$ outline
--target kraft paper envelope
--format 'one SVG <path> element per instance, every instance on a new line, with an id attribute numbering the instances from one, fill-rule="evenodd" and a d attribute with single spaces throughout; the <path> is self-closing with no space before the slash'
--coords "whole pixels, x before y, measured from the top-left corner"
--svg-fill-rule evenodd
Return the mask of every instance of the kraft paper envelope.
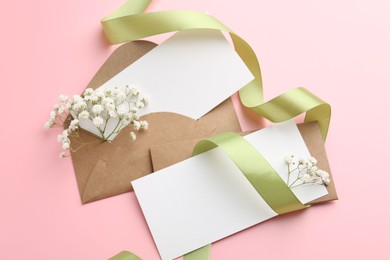
<path id="1" fill-rule="evenodd" d="M 225 131 L 241 131 L 233 105 L 229 98 L 198 120 L 192 119 L 178 114 L 163 112 L 147 114 L 141 118 L 149 122 L 149 130 L 138 133 L 136 142 L 131 141 L 128 134 L 132 129 L 126 128 L 111 142 L 100 142 L 97 137 L 81 129 L 80 136 L 84 142 L 97 142 L 86 146 L 71 155 L 82 202 L 86 203 L 128 192 L 132 190 L 130 182 L 153 171 L 149 149 L 150 145 L 154 145 L 178 141 L 204 138 Z M 145 41 L 135 41 L 123 45 L 116 50 L 102 66 L 86 88 L 96 89 L 132 63 L 154 48 L 156 44 Z M 72 147 L 77 148 L 74 141 Z"/>
<path id="2" fill-rule="evenodd" d="M 318 125 L 315 121 L 310 123 L 299 124 L 298 128 L 309 151 L 311 155 L 318 160 L 318 167 L 326 171 L 330 174 L 331 180 L 330 184 L 327 186 L 328 194 L 311 202 L 312 204 L 338 199 L 335 187 L 327 157 L 326 152 L 320 130 Z M 162 169 L 191 157 L 194 148 L 196 144 L 200 139 L 194 139 L 190 140 L 179 141 L 156 145 L 151 146 L 150 152 L 151 152 L 153 167 L 155 171 Z M 175 153 L 170 152 L 175 150 Z M 241 134 L 245 136 L 245 133 Z"/>

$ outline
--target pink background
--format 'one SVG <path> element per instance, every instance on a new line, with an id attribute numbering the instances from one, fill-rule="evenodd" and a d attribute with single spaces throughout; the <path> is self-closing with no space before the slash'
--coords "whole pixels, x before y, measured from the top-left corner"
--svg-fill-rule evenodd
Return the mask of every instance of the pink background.
<path id="1" fill-rule="evenodd" d="M 302 212 L 282 216 L 215 243 L 212 248 L 212 259 L 329 259 L 333 258 L 362 259 L 390 259 L 388 244 L 390 239 L 389 202 L 390 183 L 388 161 L 390 145 L 385 113 L 389 111 L 390 63 L 390 2 L 386 0 L 270 1 L 234 1 L 214 0 L 169 1 L 155 0 L 149 10 L 186 9 L 206 11 L 217 17 L 249 42 L 257 53 L 262 68 L 266 100 L 297 86 L 305 86 L 331 104 L 333 109 L 333 117 L 326 145 L 340 199 L 339 201 L 313 207 Z M 130 193 L 82 206 L 80 201 L 71 161 L 58 159 L 60 148 L 56 141 L 57 131 L 44 131 L 43 126 L 58 95 L 79 93 L 109 55 L 116 47 L 108 46 L 101 32 L 99 19 L 121 4 L 122 0 L 77 0 L 59 1 L 38 0 L 21 2 L 13 1 L 2 1 L 1 72 L 0 133 L 1 138 L 0 213 L 0 259 L 105 259 L 122 250 L 133 251 L 144 259 L 159 259 L 158 254 L 134 195 Z"/>

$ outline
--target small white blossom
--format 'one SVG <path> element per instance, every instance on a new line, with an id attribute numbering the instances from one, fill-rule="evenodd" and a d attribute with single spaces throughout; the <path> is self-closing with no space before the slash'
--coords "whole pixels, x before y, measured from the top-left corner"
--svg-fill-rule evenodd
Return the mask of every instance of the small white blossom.
<path id="1" fill-rule="evenodd" d="M 66 104 L 66 108 L 69 112 L 71 110 L 73 103 L 71 101 L 67 101 Z"/>
<path id="2" fill-rule="evenodd" d="M 57 109 L 57 113 L 59 114 L 63 114 L 65 112 L 65 108 L 63 106 L 59 106 Z"/>
<path id="3" fill-rule="evenodd" d="M 58 99 L 58 102 L 67 102 L 69 99 L 69 97 L 65 95 L 61 94 Z"/>
<path id="4" fill-rule="evenodd" d="M 49 121 L 44 124 L 44 128 L 47 129 L 51 128 L 53 124 L 52 121 Z"/>
<path id="5" fill-rule="evenodd" d="M 118 116 L 117 112 L 113 110 L 109 110 L 111 111 L 108 111 L 109 116 L 112 118 L 117 118 Z"/>
<path id="6" fill-rule="evenodd" d="M 292 163 L 294 159 L 294 155 L 290 155 L 292 154 L 288 155 L 285 157 L 285 160 L 287 164 L 291 164 Z"/>
<path id="7" fill-rule="evenodd" d="M 102 105 L 98 104 L 94 105 L 92 108 L 92 112 L 96 115 L 98 115 L 104 111 L 104 109 Z"/>
<path id="8" fill-rule="evenodd" d="M 143 102 L 145 106 L 149 104 L 149 97 L 147 96 L 143 96 L 141 100 L 141 102 Z"/>
<path id="9" fill-rule="evenodd" d="M 91 88 L 87 88 L 86 90 L 85 88 L 84 95 L 84 96 L 88 96 L 93 94 L 94 90 Z"/>
<path id="10" fill-rule="evenodd" d="M 136 105 L 136 107 L 140 109 L 144 107 L 144 103 L 142 102 L 137 102 Z"/>
<path id="11" fill-rule="evenodd" d="M 53 121 L 55 119 L 57 115 L 56 112 L 57 111 L 51 111 L 50 113 L 50 117 Z"/>
<path id="12" fill-rule="evenodd" d="M 62 142 L 63 138 L 63 135 L 61 134 L 57 136 L 57 142 Z"/>
<path id="13" fill-rule="evenodd" d="M 86 109 L 87 107 L 87 106 L 86 102 L 82 100 L 82 101 L 75 102 L 72 107 L 72 108 L 75 113 L 79 113 L 81 111 Z"/>
<path id="14" fill-rule="evenodd" d="M 71 121 L 69 128 L 72 132 L 73 131 L 77 129 L 79 125 L 79 120 L 77 119 L 75 119 Z"/>
<path id="15" fill-rule="evenodd" d="M 131 113 L 135 114 L 140 110 L 138 108 L 134 106 L 134 108 L 133 106 L 130 110 Z"/>
<path id="16" fill-rule="evenodd" d="M 117 113 L 119 116 L 123 116 L 127 114 L 129 111 L 127 104 L 123 104 L 125 103 L 122 104 L 118 106 L 117 107 Z"/>
<path id="17" fill-rule="evenodd" d="M 131 94 L 132 95 L 137 96 L 139 93 L 138 89 L 132 86 L 131 86 L 129 90 Z"/>
<path id="18" fill-rule="evenodd" d="M 61 152 L 59 156 L 59 158 L 65 158 L 66 156 L 65 152 Z"/>
<path id="19" fill-rule="evenodd" d="M 313 157 L 309 157 L 309 161 L 314 165 L 318 164 L 317 163 L 317 160 Z"/>
<path id="20" fill-rule="evenodd" d="M 137 140 L 136 139 L 136 134 L 134 132 L 130 132 L 130 139 L 133 141 Z"/>
<path id="21" fill-rule="evenodd" d="M 99 128 L 101 126 L 104 124 L 104 121 L 102 117 L 98 116 L 96 116 L 95 118 L 94 116 L 93 123 L 94 125 Z"/>
<path id="22" fill-rule="evenodd" d="M 79 95 L 74 95 L 73 98 L 73 102 L 75 103 L 84 101 L 83 100 L 83 98 Z"/>
<path id="23" fill-rule="evenodd" d="M 64 130 L 62 133 L 63 137 L 66 138 L 70 135 L 69 134 L 68 130 Z"/>
<path id="24" fill-rule="evenodd" d="M 141 127 L 141 123 L 138 121 L 133 121 L 132 124 L 134 130 L 139 131 Z"/>
<path id="25" fill-rule="evenodd" d="M 66 143 L 63 143 L 62 147 L 65 151 L 66 150 L 70 148 L 70 144 L 68 142 L 64 142 Z"/>
<path id="26" fill-rule="evenodd" d="M 140 128 L 143 130 L 147 130 L 148 128 L 148 122 L 146 121 L 141 121 L 140 124 Z"/>
<path id="27" fill-rule="evenodd" d="M 80 119 L 84 120 L 89 119 L 90 113 L 86 110 L 83 111 L 79 113 L 81 114 L 78 115 L 79 119 Z"/>

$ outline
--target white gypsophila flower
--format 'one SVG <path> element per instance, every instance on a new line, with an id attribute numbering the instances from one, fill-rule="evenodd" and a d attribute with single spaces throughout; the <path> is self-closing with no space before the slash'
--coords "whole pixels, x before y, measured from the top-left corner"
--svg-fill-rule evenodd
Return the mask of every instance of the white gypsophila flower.
<path id="1" fill-rule="evenodd" d="M 318 164 L 317 163 L 317 160 L 313 157 L 309 157 L 309 161 L 314 165 Z"/>
<path id="2" fill-rule="evenodd" d="M 310 169 L 310 168 L 314 167 L 313 166 L 312 162 L 308 161 L 306 161 L 306 167 Z"/>
<path id="3" fill-rule="evenodd" d="M 58 102 L 67 102 L 69 99 L 69 97 L 65 95 L 61 94 L 58 98 Z"/>
<path id="4" fill-rule="evenodd" d="M 131 113 L 135 114 L 140 110 L 136 107 L 132 107 L 130 110 Z"/>
<path id="5" fill-rule="evenodd" d="M 71 110 L 71 109 L 73 105 L 74 104 L 70 101 L 67 101 L 66 104 L 66 108 L 68 111 Z"/>
<path id="6" fill-rule="evenodd" d="M 143 130 L 147 130 L 148 128 L 148 122 L 146 121 L 141 121 L 140 124 L 140 128 Z"/>
<path id="7" fill-rule="evenodd" d="M 149 97 L 147 96 L 143 96 L 141 100 L 141 102 L 143 102 L 145 106 L 149 104 Z"/>
<path id="8" fill-rule="evenodd" d="M 62 147 L 64 150 L 68 150 L 70 147 L 70 146 L 69 142 L 64 142 L 62 146 Z"/>
<path id="9" fill-rule="evenodd" d="M 83 101 L 83 98 L 79 95 L 74 95 L 73 98 L 73 102 L 75 103 Z"/>
<path id="10" fill-rule="evenodd" d="M 86 88 L 83 94 L 84 96 L 88 96 L 93 94 L 94 92 L 95 91 L 91 88 L 87 88 L 87 90 Z"/>
<path id="11" fill-rule="evenodd" d="M 104 88 L 103 93 L 106 97 L 110 97 L 112 94 L 112 90 L 110 89 L 105 89 Z"/>
<path id="12" fill-rule="evenodd" d="M 56 115 L 56 111 L 51 111 L 50 113 L 50 117 L 51 119 L 55 119 L 57 114 Z"/>
<path id="13" fill-rule="evenodd" d="M 96 115 L 97 115 L 101 114 L 104 110 L 103 106 L 99 104 L 97 104 L 92 107 L 92 112 Z"/>
<path id="14" fill-rule="evenodd" d="M 49 121 L 44 124 L 44 128 L 47 129 L 51 128 L 53 125 L 53 121 L 49 120 L 51 121 Z"/>
<path id="15" fill-rule="evenodd" d="M 329 185 L 331 180 L 329 179 L 331 178 L 325 178 L 327 179 L 323 180 L 323 184 L 325 185 Z"/>
<path id="16" fill-rule="evenodd" d="M 62 133 L 63 137 L 66 138 L 69 136 L 69 133 L 67 129 L 65 129 Z"/>
<path id="17" fill-rule="evenodd" d="M 127 127 L 129 125 L 131 121 L 130 120 L 129 121 L 127 117 L 123 117 L 121 123 L 122 121 L 122 128 Z"/>
<path id="18" fill-rule="evenodd" d="M 115 110 L 115 103 L 113 99 L 109 97 L 105 97 L 107 98 L 103 98 L 102 103 L 102 105 L 106 108 L 104 109 L 111 110 Z"/>
<path id="19" fill-rule="evenodd" d="M 293 160 L 294 156 L 290 155 L 285 158 L 285 161 L 289 164 L 288 170 L 288 174 L 287 183 L 290 188 L 306 184 L 310 184 L 327 185 L 330 183 L 330 177 L 329 173 L 325 171 L 320 169 L 316 166 L 317 160 L 313 157 L 306 158 L 308 160 L 300 159 L 299 162 L 298 167 L 294 167 L 290 168 L 291 165 L 295 165 Z M 290 176 L 292 179 L 294 175 L 295 180 L 290 180 Z M 291 175 L 293 171 L 296 174 Z"/>
<path id="20" fill-rule="evenodd" d="M 87 110 L 83 110 L 83 111 L 79 113 L 78 117 L 80 118 L 78 119 L 84 120 L 89 119 L 90 114 Z"/>
<path id="21" fill-rule="evenodd" d="M 137 88 L 133 85 L 131 86 L 130 86 L 129 90 L 131 95 L 136 96 L 140 95 L 139 94 L 139 92 Z"/>
<path id="22" fill-rule="evenodd" d="M 78 128 L 79 124 L 79 120 L 77 119 L 73 119 L 70 124 L 69 129 L 72 131 L 76 130 Z"/>
<path id="23" fill-rule="evenodd" d="M 99 96 L 98 96 L 94 94 L 93 94 L 89 96 L 90 101 L 93 103 L 97 103 L 99 99 Z"/>
<path id="24" fill-rule="evenodd" d="M 129 136 L 132 141 L 135 141 L 136 139 L 136 134 L 134 132 L 130 132 L 130 135 Z"/>
<path id="25" fill-rule="evenodd" d="M 138 121 L 134 121 L 133 120 L 132 125 L 134 129 L 134 130 L 139 131 L 141 127 L 141 123 Z"/>
<path id="26" fill-rule="evenodd" d="M 66 156 L 65 152 L 61 152 L 59 156 L 59 158 L 65 158 Z"/>
<path id="27" fill-rule="evenodd" d="M 113 90 L 112 95 L 114 100 L 117 105 L 122 104 L 125 100 L 127 96 L 125 92 L 118 88 L 117 88 Z"/>
<path id="28" fill-rule="evenodd" d="M 108 115 L 112 118 L 117 118 L 118 116 L 117 112 L 113 110 L 109 110 L 111 111 L 108 111 Z"/>
<path id="29" fill-rule="evenodd" d="M 312 180 L 312 176 L 310 176 L 310 175 L 306 173 L 307 174 L 303 174 L 302 179 L 303 181 L 307 182 Z"/>
<path id="30" fill-rule="evenodd" d="M 63 106 L 59 106 L 57 109 L 58 114 L 63 114 L 65 112 L 65 108 Z"/>
<path id="31" fill-rule="evenodd" d="M 131 115 L 131 120 L 134 121 L 139 120 L 139 116 L 135 113 L 134 113 L 132 114 Z"/>
<path id="32" fill-rule="evenodd" d="M 140 109 L 144 107 L 144 103 L 142 102 L 138 102 L 134 105 L 139 109 Z"/>
<path id="33" fill-rule="evenodd" d="M 134 86 L 130 87 L 126 86 L 126 88 L 119 88 L 100 90 L 94 90 L 90 88 L 85 89 L 82 95 L 75 95 L 70 98 L 64 95 L 60 95 L 59 100 L 60 104 L 56 104 L 50 114 L 50 119 L 44 125 L 45 128 L 50 128 L 55 125 L 63 125 L 68 127 L 57 137 L 57 141 L 62 144 L 63 149 L 73 152 L 78 150 L 78 147 L 71 148 L 71 141 L 68 136 L 78 129 L 81 120 L 90 120 L 95 127 L 97 127 L 103 140 L 107 141 L 109 137 L 120 132 L 124 128 L 130 126 L 134 129 L 130 137 L 132 140 L 136 140 L 136 132 L 142 130 L 147 130 L 149 125 L 146 121 L 141 121 L 138 114 L 139 110 L 146 106 L 149 102 L 148 98 L 141 93 Z M 109 132 L 108 128 L 103 127 L 111 118 L 116 118 L 117 123 L 117 127 Z M 70 113 L 74 118 L 67 126 L 68 121 L 61 117 L 63 113 Z M 60 156 L 61 158 L 69 156 L 64 152 Z M 79 134 L 75 134 L 71 138 L 79 138 Z M 77 143 L 83 146 L 83 141 Z"/>
<path id="34" fill-rule="evenodd" d="M 291 163 L 293 158 L 292 155 L 287 155 L 285 158 L 286 163 L 289 164 Z"/>
<path id="35" fill-rule="evenodd" d="M 326 171 L 321 170 L 318 170 L 316 173 L 316 175 L 322 178 L 326 178 L 330 176 L 329 175 Z"/>
<path id="36" fill-rule="evenodd" d="M 102 117 L 98 116 L 96 116 L 95 118 L 94 116 L 93 123 L 94 125 L 99 128 L 101 126 L 104 124 L 104 121 Z"/>
<path id="37" fill-rule="evenodd" d="M 61 134 L 57 136 L 57 142 L 62 142 L 63 138 L 64 138 L 63 135 L 64 134 Z"/>
<path id="38" fill-rule="evenodd" d="M 129 110 L 129 109 L 127 105 L 128 104 L 123 103 L 124 104 L 120 104 L 118 107 L 117 105 L 117 110 L 116 108 L 117 113 L 119 116 L 123 116 L 127 114 L 128 114 Z"/>
<path id="39" fill-rule="evenodd" d="M 95 91 L 94 94 L 98 99 L 104 99 L 106 97 L 103 91 L 99 90 L 97 91 Z"/>
<path id="40" fill-rule="evenodd" d="M 79 101 L 73 104 L 72 108 L 74 112 L 78 113 L 79 112 L 86 109 L 87 107 L 87 105 L 84 100 L 80 100 L 82 101 Z"/>

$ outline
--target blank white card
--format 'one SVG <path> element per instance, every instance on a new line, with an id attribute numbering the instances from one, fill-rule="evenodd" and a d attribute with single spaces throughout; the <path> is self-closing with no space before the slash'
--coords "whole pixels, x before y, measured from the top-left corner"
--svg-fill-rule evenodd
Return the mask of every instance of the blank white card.
<path id="1" fill-rule="evenodd" d="M 150 101 L 149 105 L 139 112 L 139 116 L 153 112 L 171 112 L 180 114 L 197 120 L 254 79 L 254 77 L 221 32 L 214 30 L 202 30 L 190 30 L 180 31 L 156 47 L 102 85 L 99 89 L 108 89 L 116 87 L 123 87 L 134 84 L 144 94 L 148 96 Z M 95 134 L 100 135 L 94 126 L 88 121 L 81 121 L 80 126 L 84 129 Z M 115 128 L 117 121 L 111 119 L 106 129 L 106 133 L 110 133 Z"/>
<path id="2" fill-rule="evenodd" d="M 173 259 L 273 217 L 277 215 L 267 204 L 231 160 L 225 154 L 221 149 L 216 148 L 134 181 L 132 183 L 135 192 L 162 259 Z M 285 161 L 286 155 L 291 154 L 304 158 L 310 155 L 297 127 L 294 122 L 286 122 L 253 133 L 244 137 L 248 141 L 259 151 L 285 181 L 288 173 Z M 293 191 L 303 204 L 328 194 L 326 188 L 321 185 L 307 185 Z"/>

